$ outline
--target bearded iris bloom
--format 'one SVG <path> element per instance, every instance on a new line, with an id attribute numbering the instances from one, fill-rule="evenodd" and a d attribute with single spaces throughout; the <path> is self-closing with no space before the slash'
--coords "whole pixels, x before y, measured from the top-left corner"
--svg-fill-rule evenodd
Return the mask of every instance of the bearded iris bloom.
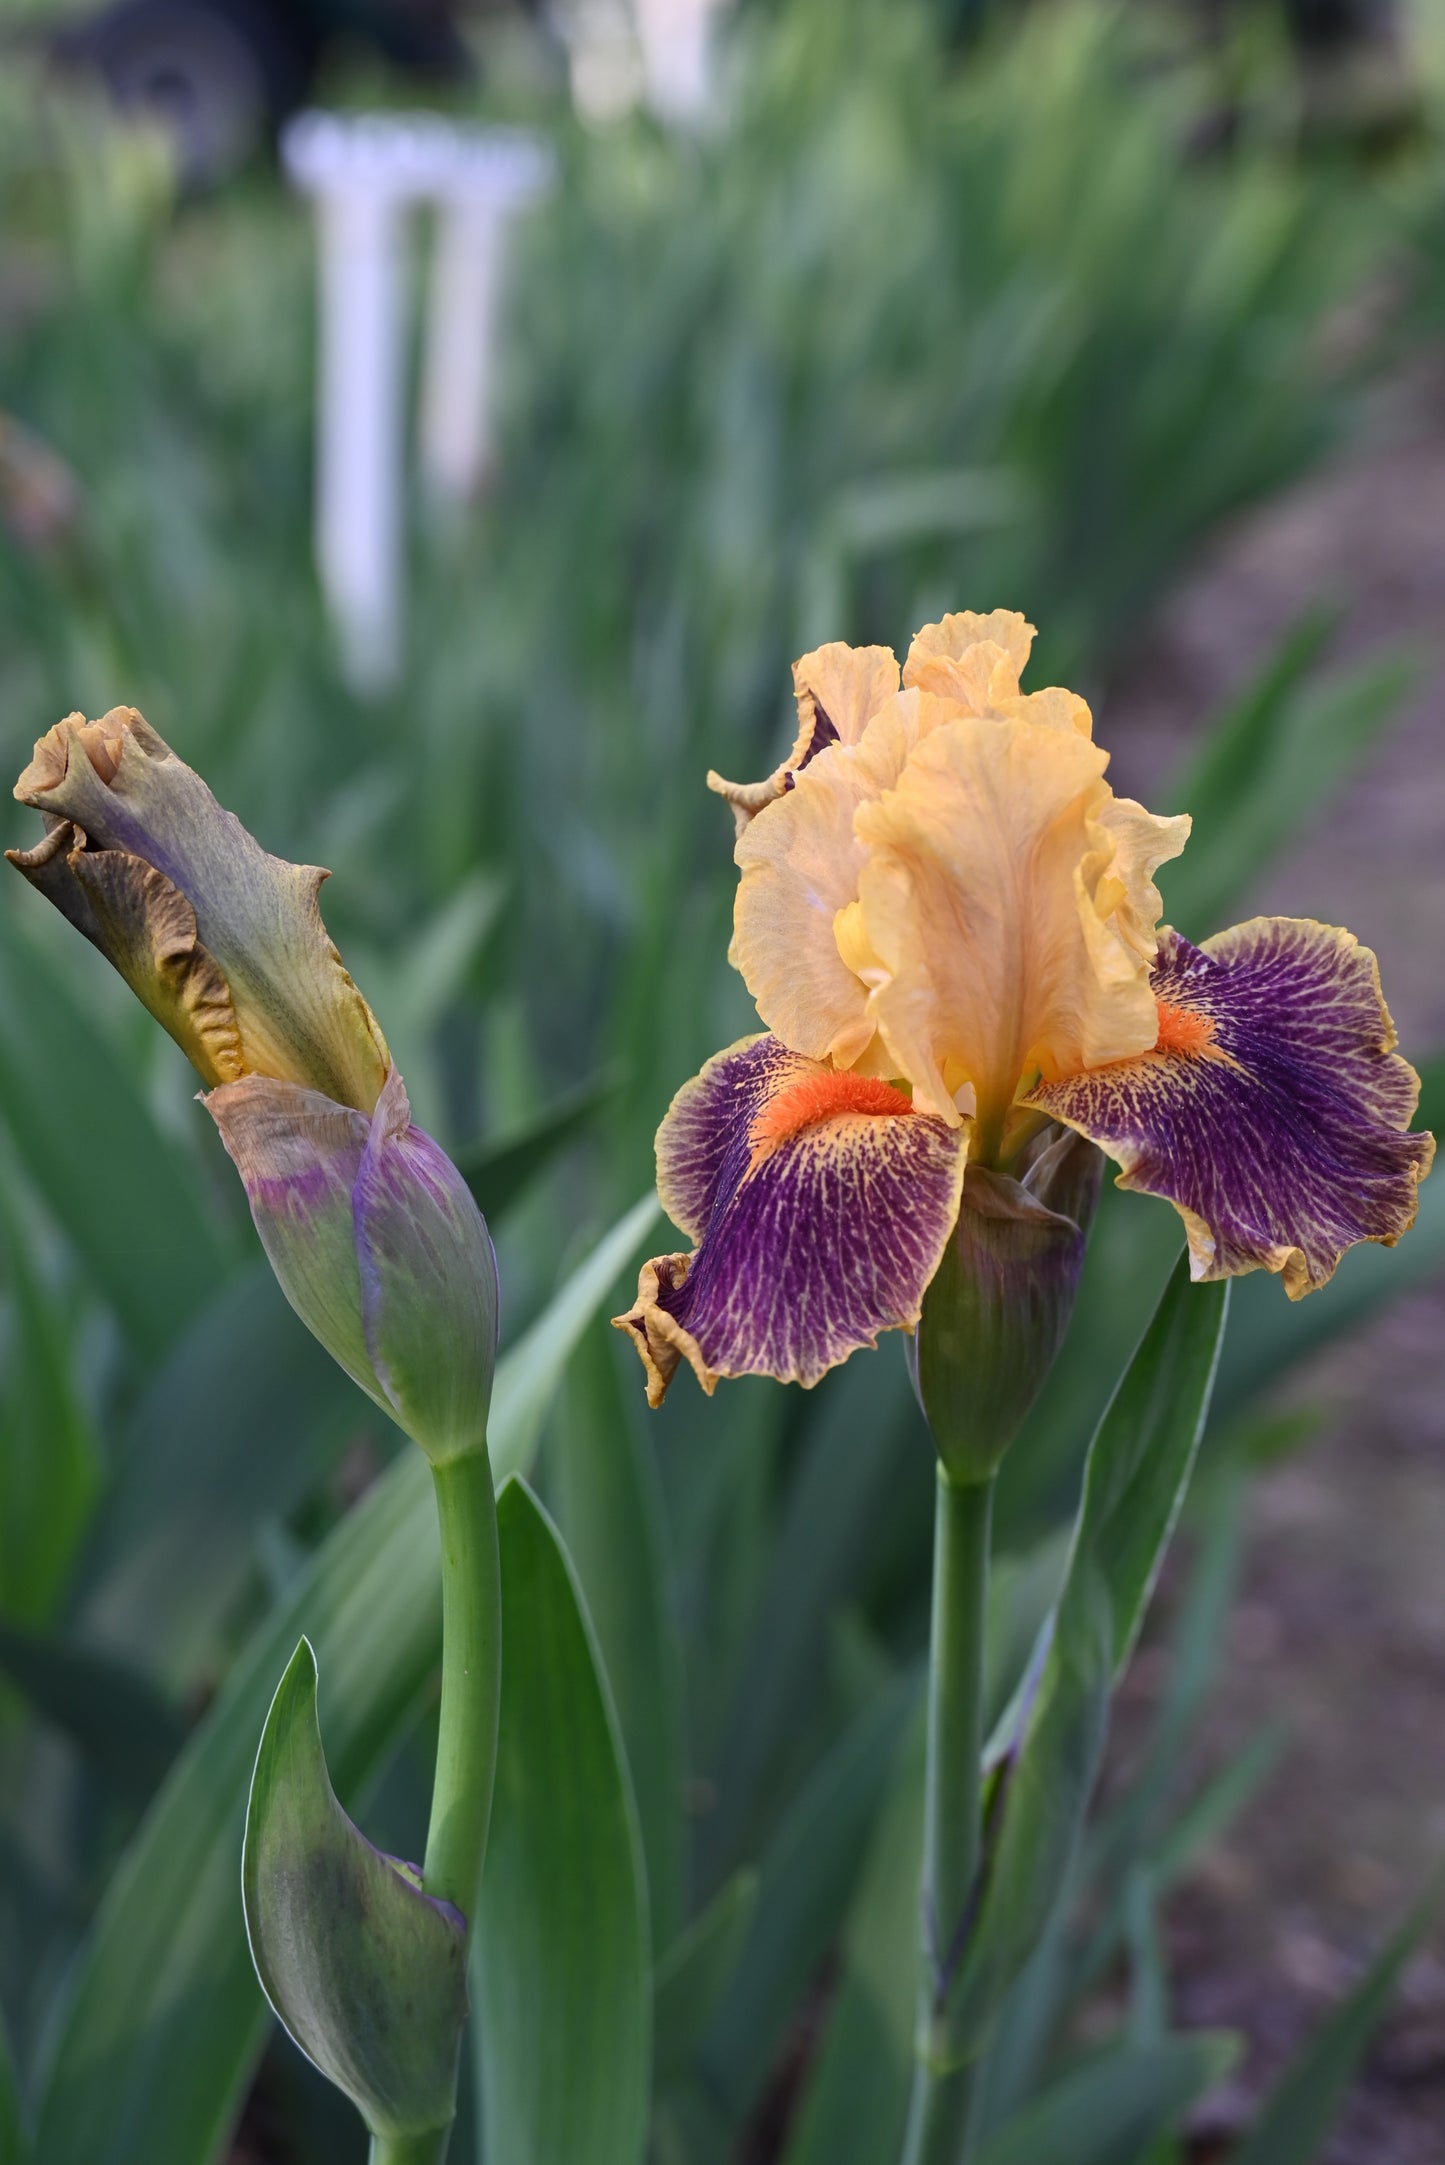
<path id="1" fill-rule="evenodd" d="M 635 1306 L 616 1321 L 640 1351 L 654 1405 L 685 1360 L 709 1393 L 720 1377 L 759 1372 L 808 1385 L 888 1328 L 911 1330 L 955 1228 L 968 1164 L 1006 1173 L 1036 1152 L 1050 1122 L 1086 1136 L 1119 1164 L 1118 1184 L 1169 1200 L 1183 1219 L 1196 1280 L 1270 1269 L 1295 1299 L 1328 1281 L 1345 1249 L 1363 1240 L 1391 1245 L 1410 1227 L 1434 1140 L 1408 1131 L 1420 1085 L 1396 1045 L 1374 957 L 1347 932 L 1302 919 L 1254 919 L 1195 946 L 1164 925 L 1155 872 L 1184 849 L 1191 823 L 1114 796 L 1086 703 L 1064 689 L 1020 690 L 1034 629 L 1014 612 L 956 613 L 918 633 L 901 672 L 890 650 L 828 644 L 795 664 L 798 738 L 783 765 L 758 785 L 708 781 L 734 808 L 739 878 L 731 952 L 767 1029 L 716 1055 L 676 1096 L 657 1135 L 659 1194 L 691 1246 L 645 1265 Z"/>
<path id="2" fill-rule="evenodd" d="M 254 1220 L 284 1293 L 334 1358 L 436 1460 L 475 1450 L 483 1435 L 496 1347 L 496 1271 L 487 1229 L 464 1181 L 439 1147 L 412 1124 L 406 1092 L 378 1024 L 324 928 L 317 899 L 325 872 L 271 857 L 134 709 L 118 707 L 96 722 L 72 714 L 40 740 L 14 794 L 45 817 L 45 839 L 8 859 L 98 948 L 190 1059 L 209 1091 L 204 1100 L 244 1181 Z"/>

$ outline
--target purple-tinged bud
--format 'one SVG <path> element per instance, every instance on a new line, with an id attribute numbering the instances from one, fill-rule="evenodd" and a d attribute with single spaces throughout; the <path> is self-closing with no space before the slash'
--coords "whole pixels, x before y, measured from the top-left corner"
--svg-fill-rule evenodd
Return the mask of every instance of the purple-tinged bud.
<path id="1" fill-rule="evenodd" d="M 213 1091 L 204 1100 L 243 1179 L 257 1229 L 279 1283 L 294 1309 L 341 1366 L 438 1464 L 483 1448 L 497 1343 L 498 1291 L 494 1254 L 485 1223 L 463 1178 L 442 1150 L 412 1123 L 402 1078 L 393 1068 L 371 1116 L 296 1084 L 255 1075 Z"/>
<path id="2" fill-rule="evenodd" d="M 987 1481 L 1018 1432 L 1052 1367 L 1073 1310 L 1102 1173 L 1102 1153 L 1076 1132 L 1050 1127 L 1039 1136 L 1017 1177 L 969 1164 L 956 1229 L 927 1292 L 911 1352 L 915 1386 L 947 1476 L 957 1485 Z"/>

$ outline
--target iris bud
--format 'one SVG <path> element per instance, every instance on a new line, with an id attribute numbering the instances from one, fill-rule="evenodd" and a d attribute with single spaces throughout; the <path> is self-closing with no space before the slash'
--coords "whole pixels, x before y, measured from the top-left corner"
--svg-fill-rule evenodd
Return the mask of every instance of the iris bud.
<path id="1" fill-rule="evenodd" d="M 325 872 L 270 856 L 133 708 L 115 708 L 97 722 L 73 714 L 42 738 L 14 793 L 45 816 L 47 835 L 33 851 L 8 853 L 13 864 L 105 955 L 211 1086 L 204 1100 L 243 1179 L 261 1241 L 288 1301 L 339 1364 L 438 1464 L 483 1448 L 497 1338 L 497 1274 L 487 1227 L 462 1177 L 434 1141 L 412 1126 L 407 1095 L 378 1025 L 326 932 L 316 900 Z"/>
<path id="2" fill-rule="evenodd" d="M 956 1229 L 927 1293 L 910 1351 L 915 1387 L 948 1478 L 958 1486 L 990 1479 L 1049 1375 L 1072 1313 L 1101 1179 L 1102 1153 L 1077 1132 L 1050 1127 L 1041 1132 L 1016 1176 L 969 1164 Z"/>
<path id="3" fill-rule="evenodd" d="M 393 1068 L 373 1113 L 369 1117 L 294 1084 L 256 1077 L 214 1091 L 204 1100 L 243 1179 L 252 1215 L 278 1282 L 296 1312 L 353 1380 L 438 1463 L 482 1449 L 497 1346 L 498 1292 L 494 1254 L 485 1223 L 460 1173 L 433 1140 L 412 1125 L 404 1084 Z"/>

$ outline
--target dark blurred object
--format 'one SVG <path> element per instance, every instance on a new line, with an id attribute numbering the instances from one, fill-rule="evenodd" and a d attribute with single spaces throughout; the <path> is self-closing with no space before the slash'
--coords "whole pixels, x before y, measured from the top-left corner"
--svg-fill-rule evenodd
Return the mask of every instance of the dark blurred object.
<path id="1" fill-rule="evenodd" d="M 307 98 L 328 53 L 340 44 L 360 45 L 408 76 L 450 80 L 469 73 L 469 54 L 457 24 L 459 0 L 115 0 L 103 12 L 65 27 L 53 40 L 51 50 L 63 65 L 97 75 L 122 111 L 159 120 L 177 143 L 183 179 L 195 185 L 223 177 Z"/>
<path id="2" fill-rule="evenodd" d="M 1313 138 L 1352 138 L 1364 147 L 1387 147 L 1409 131 L 1418 117 L 1418 101 L 1410 79 L 1397 0 L 1284 0 L 1285 21 L 1300 73 L 1303 131 Z"/>
<path id="3" fill-rule="evenodd" d="M 1391 149 L 1415 132 L 1421 117 L 1419 88 L 1413 79 L 1399 0 L 1190 0 L 1190 9 L 1225 87 L 1221 101 L 1202 119 L 1191 146 L 1197 150 L 1220 150 L 1235 142 L 1248 115 L 1269 102 L 1270 53 L 1287 55 L 1290 84 L 1287 100 L 1292 130 L 1304 144 L 1344 146 L 1367 152 Z"/>

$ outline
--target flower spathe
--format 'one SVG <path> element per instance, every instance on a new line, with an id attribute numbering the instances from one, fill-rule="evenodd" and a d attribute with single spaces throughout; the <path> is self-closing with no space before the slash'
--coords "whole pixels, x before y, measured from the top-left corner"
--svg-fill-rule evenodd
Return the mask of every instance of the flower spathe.
<path id="1" fill-rule="evenodd" d="M 317 902 L 324 871 L 271 857 L 134 709 L 119 706 L 95 722 L 72 714 L 40 740 L 14 794 L 46 817 L 44 841 L 8 858 L 101 951 L 183 1050 L 208 1088 L 204 1100 L 244 1181 L 253 1218 L 284 1294 L 330 1354 L 437 1462 L 482 1448 L 497 1344 L 497 1267 L 484 1221 L 460 1174 L 434 1142 L 412 1125 L 406 1092 L 376 1020 L 326 932 Z"/>
<path id="2" fill-rule="evenodd" d="M 1393 1242 L 1410 1226 L 1434 1141 L 1409 1131 L 1419 1080 L 1398 1055 L 1373 958 L 1346 933 L 1294 920 L 1254 920 L 1195 949 L 1162 925 L 1156 871 L 1185 847 L 1191 823 L 1114 796 L 1086 703 L 1064 689 L 1021 690 L 1034 629 L 1014 612 L 956 613 L 918 633 L 901 671 L 887 650 L 824 646 L 794 667 L 800 729 L 789 759 L 757 786 L 709 781 L 734 807 L 739 878 L 731 952 L 769 1033 L 719 1056 L 677 1096 L 657 1136 L 663 1204 L 695 1245 L 645 1267 L 635 1308 L 618 1320 L 641 1350 L 654 1404 L 683 1357 L 709 1390 L 718 1376 L 760 1371 L 807 1384 L 885 1327 L 912 1328 L 954 1225 L 965 1159 L 999 1167 L 1044 1117 L 1078 1130 L 1119 1162 L 1120 1183 L 1168 1198 L 1183 1215 L 1197 1279 L 1270 1268 L 1294 1298 L 1327 1281 L 1344 1250 L 1359 1241 Z"/>

